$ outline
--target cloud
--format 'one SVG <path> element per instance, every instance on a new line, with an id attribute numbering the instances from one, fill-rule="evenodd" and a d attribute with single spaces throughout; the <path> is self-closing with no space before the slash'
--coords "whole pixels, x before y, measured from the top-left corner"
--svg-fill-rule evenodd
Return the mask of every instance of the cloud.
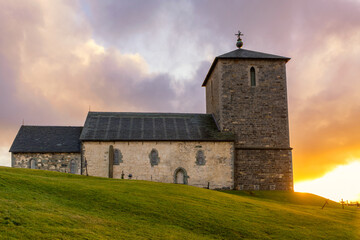
<path id="1" fill-rule="evenodd" d="M 77 14 L 78 7 L 67 5 L 67 2 L 29 2 L 25 3 L 21 2 L 2 3 L 0 18 L 5 21 L 0 22 L 0 36 L 8 36 L 0 38 L 1 57 L 0 74 L 0 110 L 3 114 L 0 121 L 0 129 L 2 133 L 0 140 L 2 155 L 1 165 L 5 163 L 3 157 L 8 157 L 7 151 L 23 119 L 25 119 L 25 124 L 44 125 L 82 125 L 90 105 L 92 111 L 177 111 L 174 107 L 182 96 L 188 92 L 180 90 L 188 86 L 181 84 L 175 84 L 175 78 L 168 73 L 154 73 L 149 71 L 149 66 L 139 53 L 123 53 L 116 48 L 102 46 L 92 38 L 91 29 Z M 188 104 L 188 111 L 203 111 L 198 105 Z M 197 81 L 199 90 L 201 83 Z"/>
<path id="2" fill-rule="evenodd" d="M 299 149 L 295 149 L 303 165 L 311 167 L 305 168 L 298 168 L 298 175 L 309 178 L 315 175 L 320 175 L 325 172 L 336 167 L 339 164 L 346 163 L 346 159 L 353 157 L 360 157 L 360 152 L 357 150 L 360 146 L 360 128 L 357 123 L 360 116 L 360 97 L 357 90 L 360 89 L 360 83 L 356 80 L 360 74 L 360 70 L 356 67 L 360 62 L 360 49 L 356 43 L 360 40 L 360 36 L 358 32 L 353 32 L 353 38 L 346 41 L 353 47 L 343 47 L 339 38 L 331 39 L 324 42 L 323 46 L 319 47 L 312 57 L 307 62 L 299 63 L 297 68 L 293 70 L 293 74 L 297 75 L 298 80 L 296 92 L 293 88 L 290 100 L 296 108 L 291 113 L 293 144 Z M 304 72 L 303 69 L 309 69 Z"/>
<path id="3" fill-rule="evenodd" d="M 0 1 L 0 132 L 0 146 L 9 147 L 24 117 L 26 124 L 67 125 L 82 125 L 89 106 L 95 111 L 138 111 L 205 112 L 204 89 L 200 87 L 214 57 L 235 48 L 235 33 L 238 29 L 244 32 L 244 48 L 291 57 L 287 65 L 291 139 L 294 160 L 295 180 L 302 180 L 319 176 L 343 163 L 350 157 L 360 157 L 359 144 L 360 130 L 357 123 L 360 115 L 359 83 L 360 47 L 360 3 L 355 1 L 322 0 L 318 1 L 221 1 L 85 1 Z"/>

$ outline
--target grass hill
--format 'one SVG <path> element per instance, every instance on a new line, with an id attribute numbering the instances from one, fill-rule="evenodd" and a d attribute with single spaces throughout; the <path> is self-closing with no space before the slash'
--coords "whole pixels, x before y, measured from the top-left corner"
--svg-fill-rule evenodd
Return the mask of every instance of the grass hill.
<path id="1" fill-rule="evenodd" d="M 263 192 L 215 191 L 188 186 L 131 180 L 120 180 L 82 176 L 46 171 L 0 167 L 0 239 L 360 239 L 360 210 L 355 207 L 342 209 L 340 204 L 332 202 L 322 210 L 325 199 L 311 194 L 272 191 Z"/>

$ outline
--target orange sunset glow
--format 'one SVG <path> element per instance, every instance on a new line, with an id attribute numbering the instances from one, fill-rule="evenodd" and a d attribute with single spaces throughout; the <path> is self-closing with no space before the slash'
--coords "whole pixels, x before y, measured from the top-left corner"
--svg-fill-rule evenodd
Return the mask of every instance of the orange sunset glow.
<path id="1" fill-rule="evenodd" d="M 295 183 L 295 191 L 300 192 L 304 192 L 313 193 L 330 199 L 334 201 L 341 201 L 342 199 L 355 202 L 360 201 L 360 193 L 356 191 L 358 183 L 360 182 L 360 161 L 356 160 L 346 165 L 342 165 L 335 168 L 334 170 L 327 173 L 323 176 L 317 179 L 300 182 Z"/>
<path id="2" fill-rule="evenodd" d="M 0 0 L 0 166 L 10 166 L 11 160 L 9 149 L 23 121 L 28 125 L 55 125 L 82 126 L 89 108 L 93 111 L 144 112 L 205 112 L 205 92 L 201 85 L 215 56 L 235 49 L 234 34 L 239 28 L 244 34 L 244 48 L 292 58 L 286 65 L 289 110 L 290 144 L 293 149 L 293 166 L 295 191 L 314 193 L 336 201 L 344 200 L 360 201 L 360 43 L 360 1 L 342 1 L 338 0 L 320 1 L 181 1 L 143 1 L 110 1 L 106 4 L 96 1 Z"/>

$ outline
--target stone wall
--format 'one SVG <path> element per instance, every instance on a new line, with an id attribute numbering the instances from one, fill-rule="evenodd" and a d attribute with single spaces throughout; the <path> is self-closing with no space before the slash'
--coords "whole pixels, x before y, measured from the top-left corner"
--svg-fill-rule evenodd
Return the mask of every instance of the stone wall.
<path id="1" fill-rule="evenodd" d="M 285 60 L 271 60 L 219 59 L 206 85 L 206 103 L 213 106 L 207 106 L 207 113 L 214 114 L 221 131 L 229 131 L 235 134 L 236 155 L 235 160 L 235 188 L 254 189 L 258 184 L 261 189 L 268 189 L 276 183 L 275 189 L 292 190 L 292 161 L 289 137 L 288 111 Z M 250 71 L 251 67 L 255 67 L 256 86 L 251 86 Z M 215 91 L 209 89 L 217 85 L 219 89 Z M 213 103 L 211 99 L 218 99 L 218 103 Z M 284 178 L 279 176 L 289 176 Z"/>
<path id="2" fill-rule="evenodd" d="M 112 165 L 113 169 L 112 173 L 114 178 L 123 178 L 128 179 L 131 173 L 132 179 L 171 183 L 176 181 L 175 176 L 181 176 L 177 179 L 178 183 L 184 173 L 186 177 L 187 184 L 199 187 L 207 187 L 209 181 L 210 189 L 233 188 L 233 142 L 151 142 L 83 142 L 83 156 L 87 163 L 87 167 L 88 175 L 92 176 L 109 177 L 109 148 L 111 144 L 114 150 L 118 149 L 121 158 L 117 165 Z M 82 174 L 86 174 L 86 170 Z"/>
<path id="3" fill-rule="evenodd" d="M 221 96 L 220 89 L 221 91 L 220 85 L 220 81 L 214 80 L 220 78 L 220 67 L 216 67 L 212 72 L 207 83 L 206 88 L 206 112 L 209 113 L 213 114 L 214 117 L 217 124 L 219 124 L 220 120 L 221 112 Z"/>
<path id="4" fill-rule="evenodd" d="M 264 147 L 289 147 L 288 109 L 287 102 L 286 72 L 285 65 L 285 61 L 281 60 L 276 61 L 272 60 L 226 60 L 220 59 L 217 64 L 217 68 L 220 65 L 222 73 L 216 81 L 220 82 L 220 93 L 221 100 L 220 121 L 219 125 L 221 130 L 234 132 L 236 135 L 236 143 L 241 146 Z M 256 86 L 250 86 L 250 68 L 254 66 L 256 73 Z"/>
<path id="5" fill-rule="evenodd" d="M 54 171 L 70 173 L 71 161 L 74 161 L 75 174 L 81 174 L 81 153 L 12 153 L 12 167 L 21 168 L 33 168 L 37 169 Z M 31 161 L 34 161 L 33 166 Z"/>
<path id="6" fill-rule="evenodd" d="M 291 150 L 252 150 L 236 149 L 236 160 L 235 164 L 236 174 L 235 172 L 237 183 L 234 189 L 241 190 L 293 190 L 293 183 Z"/>

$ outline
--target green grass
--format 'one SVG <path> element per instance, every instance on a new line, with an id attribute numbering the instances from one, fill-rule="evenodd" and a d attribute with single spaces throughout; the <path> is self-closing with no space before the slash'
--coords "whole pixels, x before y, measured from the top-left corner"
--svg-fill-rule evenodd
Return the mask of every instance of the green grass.
<path id="1" fill-rule="evenodd" d="M 168 184 L 131 180 L 120 180 L 80 176 L 46 171 L 0 167 L 0 239 L 360 239 L 360 210 L 355 207 L 342 208 L 339 204 L 332 202 L 321 211 L 325 199 L 315 195 L 276 191 L 243 192 L 237 191 L 228 191 L 220 192 L 182 185 Z"/>

